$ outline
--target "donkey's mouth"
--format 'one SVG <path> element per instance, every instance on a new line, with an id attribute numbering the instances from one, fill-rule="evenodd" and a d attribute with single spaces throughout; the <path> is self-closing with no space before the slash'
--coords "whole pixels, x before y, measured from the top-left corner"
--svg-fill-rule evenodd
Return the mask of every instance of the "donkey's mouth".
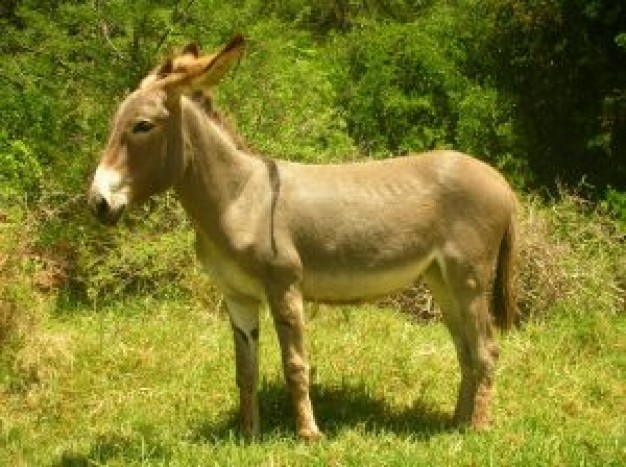
<path id="1" fill-rule="evenodd" d="M 103 224 L 110 226 L 116 225 L 119 220 L 125 211 L 126 205 L 122 204 L 113 207 L 106 198 L 96 192 L 92 192 L 89 197 L 89 202 L 90 208 L 95 217 Z"/>
<path id="2" fill-rule="evenodd" d="M 125 205 L 123 205 L 118 208 L 114 210 L 111 210 L 104 214 L 98 213 L 96 216 L 101 223 L 108 226 L 115 226 L 123 215 L 125 211 Z"/>

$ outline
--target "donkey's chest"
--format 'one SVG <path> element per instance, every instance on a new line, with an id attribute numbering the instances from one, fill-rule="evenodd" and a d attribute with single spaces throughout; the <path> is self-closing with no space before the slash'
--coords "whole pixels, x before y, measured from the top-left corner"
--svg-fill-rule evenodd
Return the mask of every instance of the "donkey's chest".
<path id="1" fill-rule="evenodd" d="M 257 298 L 262 300 L 264 297 L 264 288 L 259 278 L 248 272 L 243 265 L 239 263 L 231 253 L 224 250 L 202 236 L 198 235 L 196 239 L 196 255 L 205 270 L 220 289 L 227 294 L 244 295 Z"/>

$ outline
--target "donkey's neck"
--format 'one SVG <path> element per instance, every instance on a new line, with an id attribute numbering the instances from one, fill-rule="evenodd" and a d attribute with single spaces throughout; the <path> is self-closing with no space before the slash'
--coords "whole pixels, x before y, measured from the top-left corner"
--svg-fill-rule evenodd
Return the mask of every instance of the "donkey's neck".
<path id="1" fill-rule="evenodd" d="M 203 110 L 193 103 L 182 101 L 181 136 L 183 140 L 181 157 L 186 159 L 186 167 L 182 179 L 176 184 L 175 189 L 183 206 L 196 225 L 219 225 L 219 220 L 228 207 L 239 198 L 244 187 L 254 172 L 262 167 L 262 160 L 237 149 L 235 143 L 230 136 L 206 115 Z"/>

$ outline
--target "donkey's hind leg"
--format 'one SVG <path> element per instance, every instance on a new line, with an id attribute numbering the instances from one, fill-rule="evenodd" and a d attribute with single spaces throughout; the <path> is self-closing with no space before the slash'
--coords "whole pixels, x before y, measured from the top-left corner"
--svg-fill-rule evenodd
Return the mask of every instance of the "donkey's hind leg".
<path id="1" fill-rule="evenodd" d="M 467 384 L 467 405 L 459 407 L 455 415 L 456 421 L 462 424 L 470 423 L 473 428 L 481 429 L 487 427 L 489 423 L 489 410 L 492 397 L 496 363 L 498 358 L 498 348 L 493 339 L 493 332 L 489 314 L 487 297 L 483 292 L 460 298 L 460 313 L 463 320 L 462 330 L 466 345 L 469 352 L 471 367 L 470 380 Z"/>
<path id="2" fill-rule="evenodd" d="M 467 417 L 466 413 L 472 404 L 471 398 L 472 386 L 472 370 L 471 355 L 465 338 L 463 334 L 462 323 L 457 309 L 458 305 L 453 299 L 443 278 L 441 271 L 437 266 L 432 266 L 424 276 L 424 281 L 430 290 L 435 300 L 442 312 L 443 320 L 451 335 L 455 348 L 461 374 L 461 380 L 454 415 L 455 423 Z"/>
<path id="3" fill-rule="evenodd" d="M 424 279 L 442 310 L 444 321 L 450 332 L 454 342 L 461 372 L 461 381 L 454 416 L 455 423 L 480 429 L 488 426 L 488 410 L 491 397 L 495 367 L 498 351 L 494 342 L 488 307 L 488 298 L 485 292 L 488 281 L 483 280 L 473 269 L 456 267 L 452 264 L 446 264 L 445 277 L 439 265 L 432 266 L 427 272 Z"/>

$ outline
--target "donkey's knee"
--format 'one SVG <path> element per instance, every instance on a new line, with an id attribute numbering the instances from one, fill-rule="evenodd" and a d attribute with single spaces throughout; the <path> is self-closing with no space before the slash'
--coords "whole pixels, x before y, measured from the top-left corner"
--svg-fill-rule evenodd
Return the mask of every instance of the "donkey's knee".
<path id="1" fill-rule="evenodd" d="M 283 364 L 284 368 L 284 374 L 286 381 L 290 387 L 295 385 L 299 387 L 301 386 L 308 387 L 309 379 L 309 365 L 307 361 L 299 356 L 291 355 L 285 359 Z"/>

